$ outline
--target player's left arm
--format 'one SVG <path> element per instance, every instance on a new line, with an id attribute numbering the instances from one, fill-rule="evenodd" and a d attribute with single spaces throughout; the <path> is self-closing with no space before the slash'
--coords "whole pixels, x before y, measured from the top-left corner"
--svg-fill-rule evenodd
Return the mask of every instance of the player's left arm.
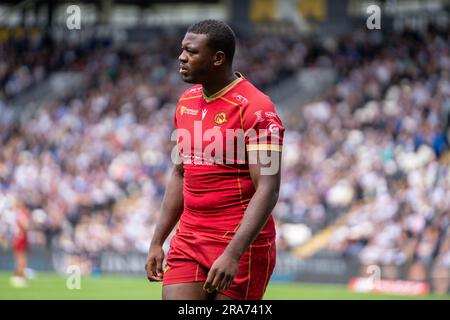
<path id="1" fill-rule="evenodd" d="M 256 238 L 266 223 L 271 213 L 277 202 L 280 188 L 281 155 L 281 151 L 263 151 L 271 161 L 267 164 L 263 165 L 257 156 L 260 151 L 249 151 L 249 158 L 257 159 L 253 164 L 249 164 L 250 174 L 256 190 L 247 208 L 238 230 L 223 253 L 213 264 L 208 274 L 207 280 L 204 285 L 204 289 L 210 292 L 215 289 L 220 290 L 226 290 L 231 286 L 232 282 L 238 271 L 240 258 Z"/>

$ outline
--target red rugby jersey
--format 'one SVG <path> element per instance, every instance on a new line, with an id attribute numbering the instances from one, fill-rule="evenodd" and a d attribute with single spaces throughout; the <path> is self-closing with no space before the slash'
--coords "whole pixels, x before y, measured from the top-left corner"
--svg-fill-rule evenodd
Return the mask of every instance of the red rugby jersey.
<path id="1" fill-rule="evenodd" d="M 178 136 L 178 150 L 183 162 L 184 172 L 184 211 L 181 217 L 180 228 L 214 233 L 223 237 L 232 236 L 238 228 L 247 207 L 255 191 L 249 172 L 249 159 L 245 150 L 272 150 L 281 151 L 284 128 L 269 97 L 256 88 L 240 74 L 236 73 L 237 79 L 215 94 L 208 97 L 204 96 L 201 85 L 196 85 L 185 91 L 180 98 L 176 110 L 174 121 Z M 258 237 L 273 237 L 275 233 L 275 224 L 271 215 Z"/>

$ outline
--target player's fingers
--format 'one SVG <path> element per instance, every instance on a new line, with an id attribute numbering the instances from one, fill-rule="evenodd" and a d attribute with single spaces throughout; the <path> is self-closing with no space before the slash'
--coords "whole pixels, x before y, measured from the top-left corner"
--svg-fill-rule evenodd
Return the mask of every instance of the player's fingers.
<path id="1" fill-rule="evenodd" d="M 147 275 L 147 277 L 150 282 L 161 281 L 162 281 L 162 277 L 157 276 L 155 272 L 154 271 L 156 267 L 156 262 L 153 260 L 149 260 L 147 264 L 146 263 L 145 268 Z"/>
<path id="2" fill-rule="evenodd" d="M 163 274 L 163 270 L 162 266 L 163 260 L 162 258 L 157 258 L 156 261 L 156 273 L 158 277 L 161 277 Z"/>
<path id="3" fill-rule="evenodd" d="M 216 272 L 215 276 L 211 284 L 211 289 L 214 290 L 218 290 L 219 288 L 219 286 L 224 278 L 225 278 L 225 274 L 226 273 L 218 271 L 220 272 Z"/>
<path id="4" fill-rule="evenodd" d="M 163 280 L 162 277 L 154 276 L 147 276 L 148 280 L 151 282 L 158 282 Z"/>
<path id="5" fill-rule="evenodd" d="M 229 281 L 229 279 L 232 277 L 229 275 L 225 275 L 227 276 L 224 276 L 218 287 L 218 290 L 222 291 L 227 289 L 226 288 L 226 287 Z"/>
<path id="6" fill-rule="evenodd" d="M 208 273 L 207 278 L 204 284 L 203 289 L 209 292 L 211 291 L 212 293 L 212 282 L 215 276 L 216 272 L 216 270 L 215 269 L 211 269 Z"/>
<path id="7" fill-rule="evenodd" d="M 227 290 L 231 288 L 229 287 L 231 287 L 233 283 L 234 277 L 230 277 L 228 281 L 227 282 L 226 286 L 224 290 Z"/>
<path id="8" fill-rule="evenodd" d="M 157 276 L 156 269 L 156 262 L 154 258 L 151 258 L 148 263 L 147 271 L 147 275 L 150 276 Z"/>

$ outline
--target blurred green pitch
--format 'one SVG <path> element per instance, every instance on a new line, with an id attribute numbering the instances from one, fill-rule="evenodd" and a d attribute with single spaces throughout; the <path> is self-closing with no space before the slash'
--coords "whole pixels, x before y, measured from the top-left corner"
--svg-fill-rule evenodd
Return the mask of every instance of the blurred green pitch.
<path id="1" fill-rule="evenodd" d="M 161 296 L 161 283 L 149 283 L 145 277 L 118 276 L 104 275 L 95 277 L 91 276 L 82 276 L 80 290 L 70 290 L 66 288 L 66 277 L 55 273 L 37 273 L 37 277 L 33 280 L 29 280 L 27 288 L 19 289 L 11 287 L 10 282 L 11 272 L 0 272 L 0 300 L 37 299 L 46 300 L 50 299 L 65 300 L 77 299 L 90 300 L 102 299 L 111 300 L 159 300 Z M 450 300 L 450 295 L 438 295 L 432 294 L 421 297 L 415 297 L 388 295 L 357 293 L 351 292 L 343 285 L 332 285 L 314 284 L 270 282 L 264 298 L 268 300 L 302 300 L 306 299 L 321 300 L 337 299 L 350 300 L 400 299 L 441 299 Z"/>

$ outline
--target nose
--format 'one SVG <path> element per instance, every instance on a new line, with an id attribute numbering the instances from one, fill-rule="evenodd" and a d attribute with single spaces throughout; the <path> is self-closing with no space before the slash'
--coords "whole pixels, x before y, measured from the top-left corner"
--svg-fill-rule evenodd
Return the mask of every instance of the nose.
<path id="1" fill-rule="evenodd" d="M 187 56 L 184 51 L 184 49 L 180 55 L 179 54 L 178 60 L 181 62 L 187 62 Z"/>

